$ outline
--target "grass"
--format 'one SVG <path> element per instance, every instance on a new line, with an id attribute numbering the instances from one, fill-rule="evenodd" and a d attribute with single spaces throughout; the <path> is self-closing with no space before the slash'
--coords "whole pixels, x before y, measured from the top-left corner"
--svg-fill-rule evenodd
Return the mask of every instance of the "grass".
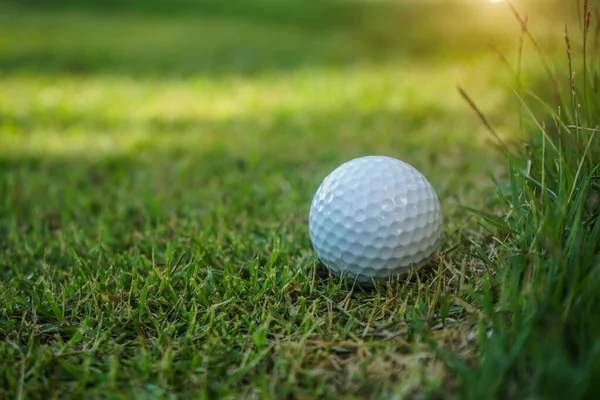
<path id="1" fill-rule="evenodd" d="M 502 397 L 542 396 L 556 398 L 596 398 L 600 392 L 597 380 L 600 369 L 600 327 L 591 316 L 600 300 L 598 296 L 600 263 L 599 250 L 600 236 L 598 168 L 600 161 L 598 130 L 600 126 L 600 94 L 598 86 L 597 44 L 600 37 L 600 9 L 583 0 L 579 5 L 581 28 L 574 38 L 572 25 L 567 24 L 565 30 L 566 74 L 556 74 L 549 67 L 547 81 L 554 96 L 543 100 L 527 90 L 517 90 L 517 96 L 523 107 L 521 115 L 526 144 L 523 151 L 507 151 L 509 179 L 497 183 L 498 198 L 503 202 L 505 212 L 499 215 L 487 213 L 482 214 L 496 242 L 492 251 L 482 245 L 476 254 L 494 274 L 482 280 L 484 291 L 473 298 L 486 315 L 485 322 L 479 326 L 481 350 L 480 370 L 464 372 L 470 396 L 482 397 L 493 387 L 493 393 Z M 531 36 L 525 27 L 522 36 Z M 516 13 L 516 18 L 524 22 L 524 17 Z"/>
<path id="2" fill-rule="evenodd" d="M 585 107 L 559 116 L 556 133 L 548 122 L 557 108 L 552 104 L 520 106 L 503 87 L 511 82 L 510 73 L 499 73 L 501 62 L 485 45 L 489 37 L 503 52 L 518 42 L 518 26 L 509 8 L 492 5 L 431 5 L 351 6 L 279 7 L 263 1 L 255 11 L 242 7 L 219 7 L 217 3 L 130 2 L 123 9 L 107 9 L 101 1 L 84 7 L 66 1 L 57 6 L 5 5 L 0 17 L 0 175 L 0 306 L 0 398 L 108 397 L 113 398 L 332 398 L 551 397 L 560 393 L 593 397 L 598 369 L 598 326 L 590 319 L 598 294 L 597 154 L 593 145 L 597 103 L 588 81 L 575 80 Z M 437 261 L 408 281 L 368 292 L 327 276 L 311 251 L 306 222 L 310 198 L 323 177 L 338 164 L 356 156 L 373 153 L 391 155 L 411 163 L 429 178 L 443 203 L 445 232 Z M 505 141 L 528 140 L 530 153 L 513 155 L 507 172 L 489 134 L 455 89 L 460 82 Z M 542 76 L 526 51 L 521 62 L 522 84 L 535 87 Z M 563 34 L 562 27 L 550 16 L 532 23 L 550 43 Z M 463 209 L 464 204 L 487 210 L 481 218 Z M 466 21 L 457 28 L 446 16 L 462 15 Z M 491 169 L 499 181 L 498 196 L 487 172 Z M 415 29 L 416 21 L 427 21 L 427 29 Z M 584 79 L 593 81 L 593 64 Z M 571 101 L 569 84 L 562 100 Z"/>

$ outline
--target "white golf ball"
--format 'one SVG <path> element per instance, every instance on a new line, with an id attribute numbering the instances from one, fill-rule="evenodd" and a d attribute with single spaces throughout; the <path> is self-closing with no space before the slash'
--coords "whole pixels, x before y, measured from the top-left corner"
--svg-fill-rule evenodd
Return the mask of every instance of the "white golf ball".
<path id="1" fill-rule="evenodd" d="M 309 211 L 309 234 L 314 250 L 321 261 L 336 275 L 343 275 L 366 285 L 374 280 L 385 280 L 408 272 L 411 267 L 416 269 L 427 263 L 437 249 L 442 231 L 442 214 L 439 200 L 432 186 L 422 174 L 409 164 L 393 158 L 382 156 L 367 156 L 348 161 L 337 168 L 325 178 L 314 195 Z"/>

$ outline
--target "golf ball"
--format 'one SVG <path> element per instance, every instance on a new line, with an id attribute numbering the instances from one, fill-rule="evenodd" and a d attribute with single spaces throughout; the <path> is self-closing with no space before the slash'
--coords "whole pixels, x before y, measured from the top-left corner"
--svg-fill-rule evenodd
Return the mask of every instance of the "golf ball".
<path id="1" fill-rule="evenodd" d="M 317 190 L 312 200 L 309 213 L 309 234 L 314 250 L 321 261 L 336 275 L 343 275 L 362 284 L 368 284 L 375 280 L 384 280 L 406 273 L 411 267 L 416 269 L 428 262 L 437 248 L 442 233 L 442 214 L 439 200 L 432 186 L 420 172 L 405 162 L 385 156 L 367 156 L 348 161 L 337 168 L 326 177 Z"/>

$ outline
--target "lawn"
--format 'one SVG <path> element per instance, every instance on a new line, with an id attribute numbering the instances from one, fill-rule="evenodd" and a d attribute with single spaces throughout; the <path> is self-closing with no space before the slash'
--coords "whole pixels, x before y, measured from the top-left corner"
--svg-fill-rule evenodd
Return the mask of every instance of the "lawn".
<path id="1" fill-rule="evenodd" d="M 561 376 L 554 364 L 536 374 L 535 367 L 545 364 L 547 349 L 534 348 L 520 332 L 542 330 L 538 325 L 506 326 L 497 338 L 490 332 L 504 324 L 496 300 L 511 303 L 495 288 L 490 263 L 501 265 L 520 251 L 499 228 L 514 220 L 479 216 L 466 206 L 500 214 L 506 205 L 489 174 L 516 187 L 499 144 L 457 90 L 458 84 L 473 98 L 502 138 L 519 148 L 535 124 L 520 125 L 526 112 L 509 88 L 515 81 L 499 52 L 516 65 L 520 26 L 507 4 L 452 2 L 381 4 L 298 3 L 279 4 L 257 0 L 254 8 L 238 0 L 228 6 L 187 0 L 118 3 L 98 0 L 82 6 L 70 1 L 0 5 L 0 337 L 0 398 L 378 398 L 482 398 L 508 395 L 554 397 L 551 388 L 588 396 L 587 385 L 600 370 L 574 361 Z M 307 228 L 309 201 L 325 175 L 344 161 L 371 153 L 404 159 L 425 174 L 438 193 L 444 213 L 444 232 L 438 256 L 409 280 L 366 290 L 329 276 L 312 251 Z M 535 9 L 530 22 L 551 59 L 564 52 L 564 21 L 550 11 Z M 544 93 L 543 68 L 532 46 L 528 46 L 521 63 L 524 82 Z M 538 363 L 516 363 L 523 352 Z M 570 382 L 551 381 L 554 373 Z"/>

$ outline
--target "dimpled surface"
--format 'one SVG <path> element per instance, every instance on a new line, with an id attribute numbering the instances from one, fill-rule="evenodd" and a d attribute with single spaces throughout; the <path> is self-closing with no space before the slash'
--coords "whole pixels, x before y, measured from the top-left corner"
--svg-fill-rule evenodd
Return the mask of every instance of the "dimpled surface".
<path id="1" fill-rule="evenodd" d="M 411 165 L 393 158 L 382 156 L 366 156 L 349 161 L 341 165 L 325 178 L 313 197 L 309 214 L 309 232 L 313 247 L 319 258 L 336 275 L 342 274 L 361 283 L 369 283 L 373 279 L 384 280 L 392 276 L 406 272 L 412 266 L 417 269 L 429 260 L 437 248 L 442 230 L 442 217 L 440 203 L 434 190 L 425 177 Z"/>

